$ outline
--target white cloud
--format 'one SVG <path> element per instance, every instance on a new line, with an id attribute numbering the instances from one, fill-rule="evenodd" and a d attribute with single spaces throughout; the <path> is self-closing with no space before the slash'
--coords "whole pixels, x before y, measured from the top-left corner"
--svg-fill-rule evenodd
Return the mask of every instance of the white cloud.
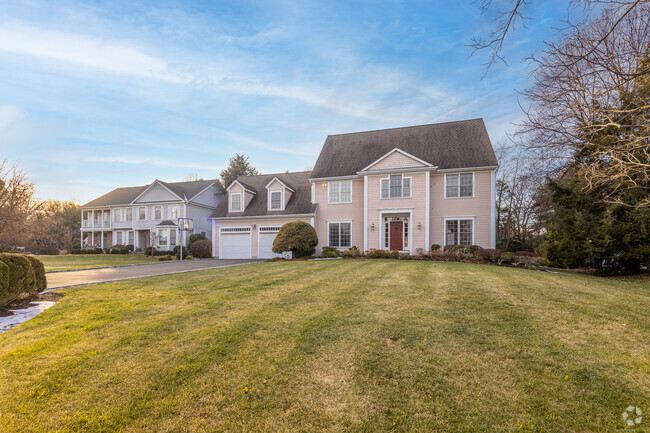
<path id="1" fill-rule="evenodd" d="M 130 165 L 150 166 L 166 168 L 184 168 L 197 169 L 214 170 L 216 166 L 208 164 L 202 164 L 179 160 L 175 160 L 157 157 L 137 155 L 120 155 L 118 156 L 94 157 L 85 158 L 85 162 Z"/>

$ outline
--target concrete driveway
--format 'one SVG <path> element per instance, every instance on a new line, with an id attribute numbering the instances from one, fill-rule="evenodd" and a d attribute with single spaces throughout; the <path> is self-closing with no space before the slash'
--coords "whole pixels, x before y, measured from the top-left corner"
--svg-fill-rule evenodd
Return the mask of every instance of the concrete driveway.
<path id="1" fill-rule="evenodd" d="M 248 264 L 260 262 L 262 260 L 238 259 L 202 259 L 197 260 L 166 262 L 129 266 L 72 271 L 47 273 L 48 291 L 59 288 L 138 278 L 195 271 Z"/>

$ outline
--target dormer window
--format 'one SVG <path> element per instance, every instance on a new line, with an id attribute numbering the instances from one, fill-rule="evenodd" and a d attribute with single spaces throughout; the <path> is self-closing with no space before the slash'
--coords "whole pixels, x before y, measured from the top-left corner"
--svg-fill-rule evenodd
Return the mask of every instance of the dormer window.
<path id="1" fill-rule="evenodd" d="M 230 211 L 233 212 L 241 212 L 242 210 L 242 193 L 231 193 L 230 196 L 230 204 L 231 206 Z"/>
<path id="2" fill-rule="evenodd" d="M 282 210 L 282 191 L 270 191 L 270 210 Z"/>

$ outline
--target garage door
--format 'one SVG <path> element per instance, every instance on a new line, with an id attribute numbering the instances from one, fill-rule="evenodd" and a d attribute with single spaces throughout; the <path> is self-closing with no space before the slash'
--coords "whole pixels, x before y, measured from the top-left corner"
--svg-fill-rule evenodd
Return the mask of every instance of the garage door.
<path id="1" fill-rule="evenodd" d="M 251 258 L 251 235 L 250 228 L 235 228 L 229 227 L 220 229 L 220 258 L 225 259 L 232 259 Z"/>
<path id="2" fill-rule="evenodd" d="M 276 257 L 281 257 L 283 254 L 276 254 L 272 252 L 272 248 L 273 242 L 277 234 L 280 229 L 279 225 L 278 227 L 259 227 L 258 250 L 258 257 L 264 259 L 268 259 Z"/>

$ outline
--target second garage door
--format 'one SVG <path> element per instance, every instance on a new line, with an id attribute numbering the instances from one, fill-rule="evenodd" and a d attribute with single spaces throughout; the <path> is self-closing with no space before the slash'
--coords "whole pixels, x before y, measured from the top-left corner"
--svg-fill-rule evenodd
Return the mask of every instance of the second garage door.
<path id="1" fill-rule="evenodd" d="M 261 259 L 268 259 L 276 257 L 281 257 L 283 254 L 277 254 L 273 253 L 272 248 L 273 242 L 280 228 L 281 227 L 259 227 L 258 248 L 258 257 Z"/>
<path id="2" fill-rule="evenodd" d="M 250 228 L 221 228 L 220 233 L 220 258 L 225 259 L 234 259 L 251 258 L 251 235 Z"/>

